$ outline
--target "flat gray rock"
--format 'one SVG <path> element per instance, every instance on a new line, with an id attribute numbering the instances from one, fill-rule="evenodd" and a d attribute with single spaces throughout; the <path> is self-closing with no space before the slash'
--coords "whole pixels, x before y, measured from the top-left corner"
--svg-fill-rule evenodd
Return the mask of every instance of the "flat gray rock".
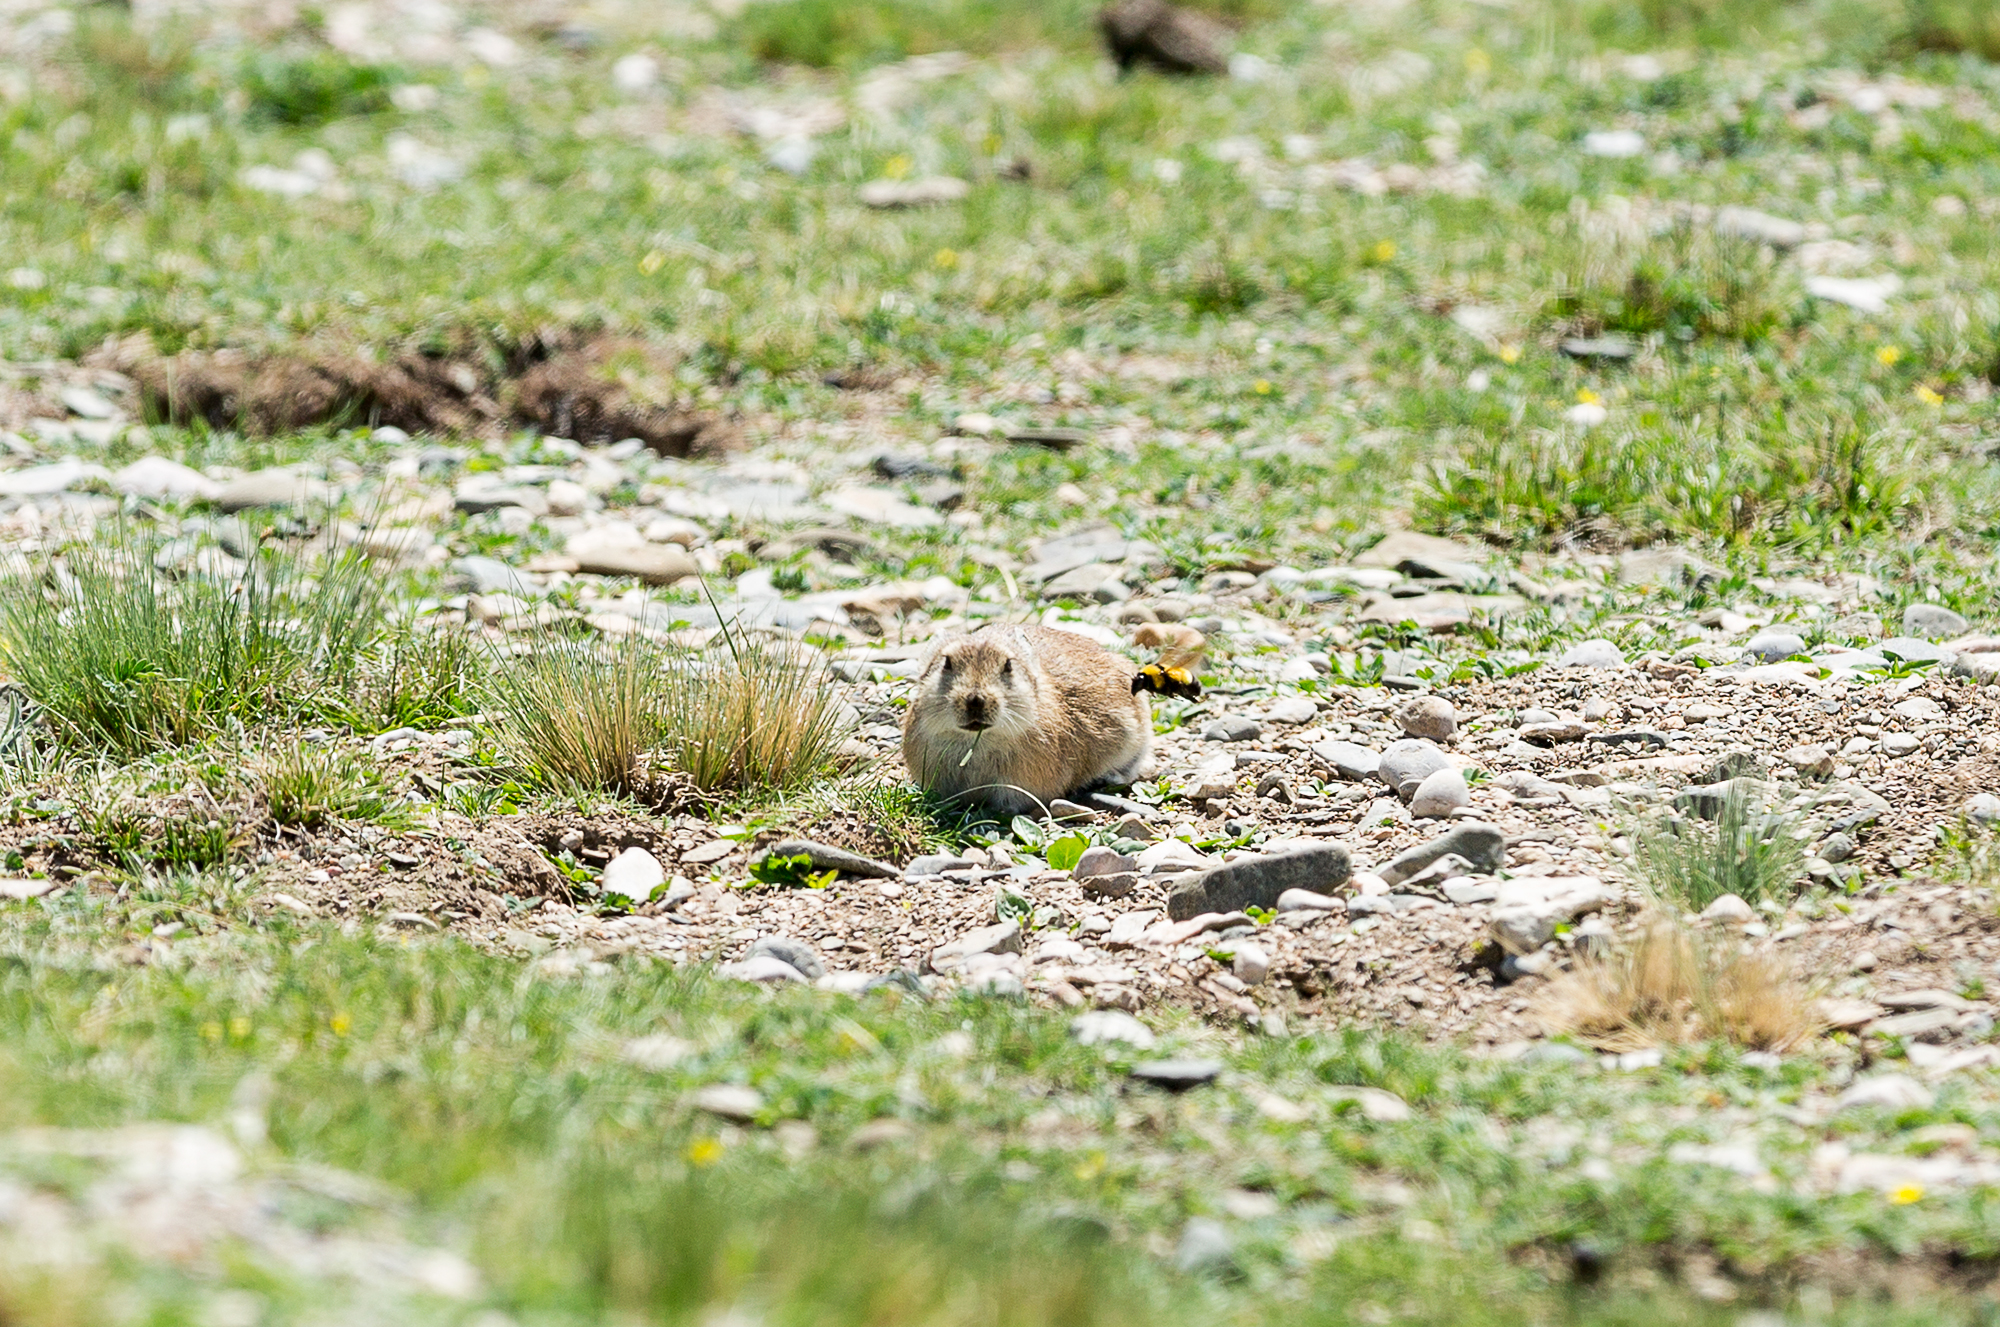
<path id="1" fill-rule="evenodd" d="M 226 512 L 262 507 L 315 505 L 328 502 L 333 492 L 328 485 L 289 469 L 270 469 L 250 473 L 227 482 L 213 500 L 215 506 Z"/>
<path id="2" fill-rule="evenodd" d="M 1374 780 L 1378 775 L 1381 759 L 1379 754 L 1368 748 L 1352 742 L 1340 740 L 1329 740 L 1314 744 L 1312 754 L 1325 763 L 1342 778 L 1350 781 L 1363 782 Z"/>
<path id="3" fill-rule="evenodd" d="M 763 937 L 753 943 L 749 951 L 749 957 L 770 957 L 787 964 L 809 980 L 816 980 L 826 974 L 825 966 L 815 951 L 802 941 L 782 936 Z"/>
<path id="4" fill-rule="evenodd" d="M 1201 735 L 1204 741 L 1225 742 L 1238 742 L 1254 740 L 1262 734 L 1261 726 L 1253 720 L 1240 716 L 1230 716 L 1217 719 L 1204 726 Z"/>
<path id="5" fill-rule="evenodd" d="M 1143 1082 L 1172 1091 L 1183 1091 L 1213 1082 L 1225 1068 L 1221 1061 L 1206 1059 L 1164 1059 L 1145 1061 L 1133 1065 L 1129 1071 L 1130 1076 Z"/>
<path id="6" fill-rule="evenodd" d="M 1180 921 L 1208 913 L 1229 913 L 1253 907 L 1274 910 L 1281 895 L 1296 888 L 1326 895 L 1349 879 L 1353 869 L 1348 849 L 1338 844 L 1318 844 L 1285 852 L 1246 858 L 1210 869 L 1174 885 L 1167 900 L 1169 918 Z"/>
<path id="7" fill-rule="evenodd" d="M 521 571 L 500 560 L 485 556 L 474 555 L 457 558 L 452 564 L 452 570 L 467 580 L 475 594 L 510 594 L 524 599 L 533 598 L 540 593 L 539 587 Z"/>
<path id="8" fill-rule="evenodd" d="M 1618 668 L 1624 666 L 1625 660 L 1621 651 L 1614 642 L 1603 639 L 1593 639 L 1581 642 L 1565 651 L 1555 662 L 1555 666 L 1561 668 L 1586 668 L 1599 669 Z"/>
<path id="9" fill-rule="evenodd" d="M 832 846 L 808 840 L 786 840 L 773 845 L 762 856 L 789 857 L 808 856 L 815 871 L 833 870 L 842 875 L 866 878 L 898 878 L 904 873 L 895 866 Z"/>
<path id="10" fill-rule="evenodd" d="M 1747 653 L 1761 663 L 1773 663 L 1808 653 L 1806 643 L 1798 634 L 1786 631 L 1765 631 L 1753 636 L 1745 647 Z"/>
<path id="11" fill-rule="evenodd" d="M 1499 871 L 1505 863 L 1506 838 L 1498 827 L 1483 822 L 1468 821 L 1433 839 L 1405 850 L 1375 873 L 1392 886 L 1409 879 L 1446 855 L 1456 855 L 1468 863 L 1473 873 L 1489 875 Z"/>
<path id="12" fill-rule="evenodd" d="M 1970 625 L 1966 619 L 1957 613 L 1940 605 L 1917 602 L 1907 606 L 1902 616 L 1902 631 L 1904 636 L 1932 640 L 1957 637 L 1966 633 Z"/>

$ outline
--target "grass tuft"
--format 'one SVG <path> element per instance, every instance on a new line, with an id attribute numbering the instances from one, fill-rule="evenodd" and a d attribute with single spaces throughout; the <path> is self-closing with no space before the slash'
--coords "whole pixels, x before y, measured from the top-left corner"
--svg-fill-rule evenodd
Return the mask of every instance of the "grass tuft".
<path id="1" fill-rule="evenodd" d="M 1634 833 L 1635 863 L 1645 885 L 1659 899 L 1697 912 L 1721 896 L 1731 893 L 1751 903 L 1791 893 L 1801 876 L 1805 854 L 1795 818 L 1767 811 L 1763 797 L 1739 780 L 1732 784 L 1713 823 L 1671 813 L 1641 825 Z"/>
<path id="2" fill-rule="evenodd" d="M 360 557 L 342 557 L 316 570 L 291 554 L 260 549 L 233 582 L 197 576 L 171 583 L 155 569 L 148 549 L 122 544 L 107 551 L 77 550 L 67 556 L 50 584 L 20 580 L 0 589 L 0 663 L 66 739 L 81 747 L 105 746 L 129 755 L 180 746 L 234 726 L 259 723 L 293 713 L 348 681 L 381 616 L 377 586 Z"/>
<path id="3" fill-rule="evenodd" d="M 1618 1051 L 1722 1039 L 1751 1050 L 1783 1051 L 1816 1036 L 1822 1026 L 1814 1012 L 1812 996 L 1777 955 L 1749 950 L 1732 937 L 1710 939 L 1667 917 L 1656 917 L 1636 939 L 1604 958 L 1588 960 L 1551 982 L 1536 1002 L 1536 1016 L 1551 1034 L 1566 1034 L 1604 1050 Z"/>
<path id="4" fill-rule="evenodd" d="M 565 789 L 614 792 L 643 799 L 656 797 L 667 779 L 678 777 L 700 794 L 744 795 L 795 788 L 830 770 L 842 735 L 839 710 L 820 665 L 757 641 L 731 637 L 729 649 L 697 653 L 670 649 L 634 638 L 614 647 L 550 634 L 496 668 L 493 681 L 497 703 L 504 711 L 501 736 L 515 758 L 542 779 Z"/>
<path id="5" fill-rule="evenodd" d="M 335 748 L 290 744 L 281 746 L 260 770 L 264 799 L 272 820 L 284 827 L 316 829 L 341 819 L 380 819 L 389 807 L 386 791 L 373 771 L 352 754 Z"/>

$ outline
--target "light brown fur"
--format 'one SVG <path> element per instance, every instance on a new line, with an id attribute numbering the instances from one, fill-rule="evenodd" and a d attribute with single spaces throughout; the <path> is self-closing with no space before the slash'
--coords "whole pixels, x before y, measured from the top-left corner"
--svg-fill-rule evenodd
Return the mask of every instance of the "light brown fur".
<path id="1" fill-rule="evenodd" d="M 933 794 L 1011 814 L 1036 812 L 1053 799 L 1108 784 L 1129 782 L 1150 772 L 1152 723 L 1146 696 L 1131 692 L 1134 665 L 1077 634 L 1035 626 L 995 625 L 943 643 L 930 658 L 904 719 L 904 760 L 913 780 Z"/>

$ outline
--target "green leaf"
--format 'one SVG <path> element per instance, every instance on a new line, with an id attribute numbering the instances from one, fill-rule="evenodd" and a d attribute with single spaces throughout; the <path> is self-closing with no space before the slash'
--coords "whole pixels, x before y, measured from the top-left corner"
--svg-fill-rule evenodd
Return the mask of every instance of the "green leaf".
<path id="1" fill-rule="evenodd" d="M 1074 868 L 1089 845 L 1089 840 L 1081 834 L 1069 833 L 1049 843 L 1046 850 L 1046 859 L 1051 869 L 1068 871 Z"/>
<path id="2" fill-rule="evenodd" d="M 1029 848 L 1034 848 L 1041 845 L 1045 837 L 1044 831 L 1038 822 L 1024 815 L 1013 817 L 1010 827 L 1011 832 L 1016 841 Z"/>

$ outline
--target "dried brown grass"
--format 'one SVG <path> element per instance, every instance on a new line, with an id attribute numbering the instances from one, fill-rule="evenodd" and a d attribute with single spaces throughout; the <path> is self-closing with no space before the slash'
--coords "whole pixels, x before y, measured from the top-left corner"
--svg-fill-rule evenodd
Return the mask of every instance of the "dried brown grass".
<path id="1" fill-rule="evenodd" d="M 1535 1003 L 1533 1014 L 1550 1034 L 1567 1034 L 1602 1050 L 1621 1051 L 1722 1039 L 1751 1050 L 1784 1051 L 1815 1037 L 1824 1027 L 1815 1012 L 1813 994 L 1777 954 L 1750 949 L 1733 936 L 1703 935 L 1678 920 L 1656 916 L 1633 941 L 1598 959 L 1587 960 L 1550 983 Z"/>

